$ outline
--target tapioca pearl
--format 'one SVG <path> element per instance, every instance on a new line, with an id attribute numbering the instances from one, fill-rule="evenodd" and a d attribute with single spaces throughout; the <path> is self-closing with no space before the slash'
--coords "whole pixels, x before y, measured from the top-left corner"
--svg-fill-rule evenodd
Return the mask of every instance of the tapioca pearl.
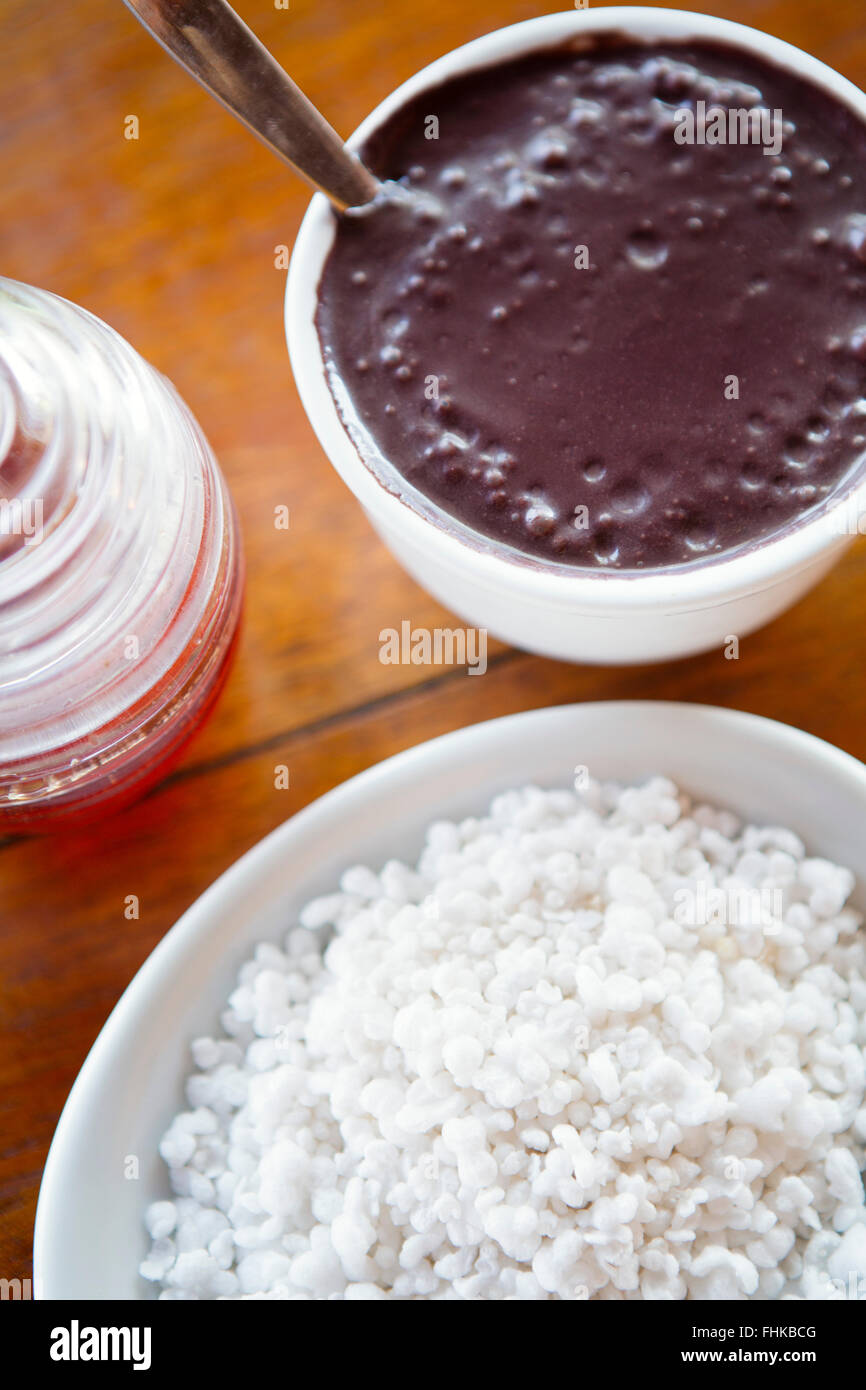
<path id="1" fill-rule="evenodd" d="M 441 171 L 439 177 L 440 181 L 446 188 L 453 189 L 459 189 L 465 186 L 467 179 L 467 173 L 464 167 L 457 165 L 452 165 L 445 168 Z"/>
<path id="2" fill-rule="evenodd" d="M 729 485 L 729 471 L 726 463 L 723 459 L 717 458 L 709 460 L 702 465 L 701 470 L 704 479 L 711 488 L 721 488 Z"/>
<path id="3" fill-rule="evenodd" d="M 624 516 L 636 516 L 646 511 L 652 500 L 650 492 L 646 486 L 635 480 L 623 480 L 615 486 L 611 493 L 610 504 L 615 513 Z"/>
<path id="4" fill-rule="evenodd" d="M 674 107 L 654 98 L 651 104 L 651 118 L 655 133 L 664 138 L 669 138 L 678 126 L 680 118 L 678 108 Z"/>
<path id="5" fill-rule="evenodd" d="M 557 509 L 540 493 L 533 493 L 525 499 L 524 524 L 530 534 L 537 537 L 543 537 L 552 534 L 559 519 Z"/>
<path id="6" fill-rule="evenodd" d="M 706 100 L 708 108 L 713 105 L 725 108 L 747 105 L 758 105 L 761 101 L 761 93 L 753 88 L 753 99 L 749 101 L 744 100 L 743 91 L 735 82 L 723 79 L 707 74 L 699 74 L 695 84 L 695 92 Z"/>
<path id="7" fill-rule="evenodd" d="M 540 192 L 534 185 L 527 181 L 520 181 L 514 180 L 505 192 L 504 206 L 512 210 L 530 210 L 536 207 L 540 202 Z"/>
<path id="8" fill-rule="evenodd" d="M 807 469 L 814 461 L 814 452 L 808 439 L 800 434 L 791 434 L 785 440 L 783 451 L 783 459 L 786 466 L 800 470 Z"/>
<path id="9" fill-rule="evenodd" d="M 746 460 L 741 467 L 739 475 L 739 483 L 742 489 L 748 492 L 757 492 L 763 490 L 766 485 L 766 479 L 761 469 L 752 461 Z"/>
<path id="10" fill-rule="evenodd" d="M 525 526 L 528 533 L 535 538 L 545 538 L 550 536 L 554 533 L 556 525 L 556 517 L 541 514 L 537 514 L 525 521 Z"/>
<path id="11" fill-rule="evenodd" d="M 532 163 L 545 170 L 561 168 L 567 164 L 571 148 L 570 138 L 562 128 L 552 126 L 528 143 L 525 150 L 526 158 Z"/>
<path id="12" fill-rule="evenodd" d="M 789 472 L 779 469 L 770 477 L 770 490 L 773 496 L 779 499 L 784 499 L 790 497 L 793 487 L 796 485 L 794 479 Z"/>
<path id="13" fill-rule="evenodd" d="M 625 138 L 628 143 L 640 145 L 646 144 L 655 139 L 658 133 L 658 127 L 655 121 L 644 113 L 637 113 L 633 111 L 622 112 L 621 122 L 625 127 Z"/>
<path id="14" fill-rule="evenodd" d="M 480 455 L 482 461 L 505 471 L 510 471 L 515 465 L 516 460 L 513 454 L 507 449 L 498 444 L 490 444 Z"/>
<path id="15" fill-rule="evenodd" d="M 572 530 L 563 530 L 561 529 L 554 532 L 549 541 L 550 548 L 553 553 L 557 555 L 561 555 L 574 549 L 574 541 L 576 533 Z"/>
<path id="16" fill-rule="evenodd" d="M 747 287 L 747 292 L 750 296 L 755 297 L 766 293 L 770 286 L 770 282 L 769 277 L 765 274 L 756 274 L 750 278 Z"/>
<path id="17" fill-rule="evenodd" d="M 852 256 L 858 264 L 866 265 L 866 214 L 852 214 L 844 220 L 839 230 L 841 247 Z"/>
<path id="18" fill-rule="evenodd" d="M 684 534 L 684 544 L 689 553 L 696 555 L 701 555 L 710 552 L 718 543 L 717 532 L 711 521 L 705 518 L 695 518 L 687 522 Z"/>
<path id="19" fill-rule="evenodd" d="M 532 268 L 535 261 L 535 251 L 532 242 L 521 235 L 509 249 L 504 250 L 500 257 L 501 262 L 507 270 L 517 275 Z"/>
<path id="20" fill-rule="evenodd" d="M 632 265 L 639 269 L 646 270 L 656 269 L 664 264 L 668 256 L 668 246 L 659 235 L 652 223 L 644 222 L 631 234 L 626 245 L 626 254 Z"/>
<path id="21" fill-rule="evenodd" d="M 848 350 L 860 361 L 866 361 L 866 325 L 861 325 L 854 330 L 849 336 L 847 343 Z"/>
<path id="22" fill-rule="evenodd" d="M 838 390 L 845 401 L 846 411 L 850 408 L 851 403 L 862 394 L 862 371 L 855 360 L 851 361 L 851 355 L 843 353 L 835 365 L 835 369 L 831 378 L 831 382 Z"/>
<path id="23" fill-rule="evenodd" d="M 440 438 L 434 447 L 435 453 L 441 458 L 449 459 L 458 457 L 469 448 L 469 441 L 456 431 L 446 431 Z"/>
<path id="24" fill-rule="evenodd" d="M 663 59 L 651 60 L 643 69 L 652 82 L 654 94 L 667 101 L 676 101 L 685 97 L 694 91 L 698 75 L 697 69 L 689 65 L 671 63 Z"/>
<path id="25" fill-rule="evenodd" d="M 392 339 L 397 339 L 405 335 L 411 326 L 410 318 L 400 310 L 389 310 L 384 313 L 381 320 L 386 336 Z"/>
<path id="26" fill-rule="evenodd" d="M 824 387 L 821 398 L 822 409 L 833 419 L 841 419 L 847 412 L 850 405 L 850 396 L 842 387 L 838 379 L 832 378 Z"/>
<path id="27" fill-rule="evenodd" d="M 754 412 L 748 417 L 747 424 L 747 428 L 751 434 L 758 436 L 762 436 L 766 431 L 768 427 L 768 422 L 765 416 L 759 412 Z"/>
<path id="28" fill-rule="evenodd" d="M 379 357 L 383 365 L 388 366 L 395 366 L 402 361 L 403 355 L 401 349 L 392 343 L 388 343 L 380 350 Z"/>
<path id="29" fill-rule="evenodd" d="M 619 557 L 619 543 L 615 529 L 610 526 L 602 525 L 595 533 L 592 540 L 593 553 L 597 562 L 602 565 L 612 565 L 616 563 Z"/>
<path id="30" fill-rule="evenodd" d="M 826 419 L 822 416 L 816 414 L 809 417 L 806 423 L 806 437 L 809 442 L 816 445 L 824 443 L 829 438 L 831 431 L 830 426 Z"/>
<path id="31" fill-rule="evenodd" d="M 739 107 L 746 107 L 750 109 L 763 104 L 763 95 L 760 89 L 749 83 L 739 83 L 736 87 L 736 93 L 732 105 Z"/>
<path id="32" fill-rule="evenodd" d="M 582 469 L 583 475 L 587 482 L 592 483 L 597 483 L 603 480 L 606 475 L 606 465 L 601 459 L 593 458 L 585 462 Z"/>
<path id="33" fill-rule="evenodd" d="M 791 168 L 785 165 L 780 164 L 773 168 L 769 176 L 773 182 L 779 184 L 786 184 L 792 181 L 793 175 Z"/>
<path id="34" fill-rule="evenodd" d="M 592 156 L 583 162 L 578 171 L 579 178 L 589 187 L 595 190 L 602 188 L 608 180 L 608 171 L 599 160 Z"/>
<path id="35" fill-rule="evenodd" d="M 687 176 L 691 171 L 693 167 L 693 156 L 681 153 L 677 150 L 677 152 L 672 152 L 669 163 L 669 169 L 672 175 L 681 178 Z"/>
<path id="36" fill-rule="evenodd" d="M 368 277 L 366 272 L 361 269 L 356 269 L 351 276 L 351 283 L 357 286 L 365 286 L 368 282 Z"/>

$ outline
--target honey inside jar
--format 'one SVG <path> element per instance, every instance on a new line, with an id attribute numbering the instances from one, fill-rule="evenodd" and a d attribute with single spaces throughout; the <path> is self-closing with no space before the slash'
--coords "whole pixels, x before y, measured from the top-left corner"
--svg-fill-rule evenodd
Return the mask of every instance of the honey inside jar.
<path id="1" fill-rule="evenodd" d="M 0 282 L 0 800 L 0 825 L 25 830 L 45 828 L 74 812 L 78 818 L 139 794 L 163 774 L 210 709 L 224 679 L 237 633 L 242 593 L 242 557 L 233 507 L 215 459 L 196 421 L 170 385 L 107 325 L 66 300 L 8 280 Z"/>

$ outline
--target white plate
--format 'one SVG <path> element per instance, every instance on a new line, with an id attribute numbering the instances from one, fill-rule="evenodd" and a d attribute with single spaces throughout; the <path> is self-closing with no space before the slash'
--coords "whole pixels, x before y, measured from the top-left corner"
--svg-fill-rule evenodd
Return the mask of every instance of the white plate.
<path id="1" fill-rule="evenodd" d="M 232 867 L 191 907 L 152 953 L 118 1003 L 92 1049 L 69 1096 L 52 1143 L 40 1194 L 35 1233 L 35 1286 L 37 1298 L 153 1298 L 155 1290 L 136 1275 L 147 1244 L 141 1220 L 148 1202 L 168 1194 L 167 1174 L 156 1147 L 171 1118 L 183 1105 L 183 1081 L 192 1069 L 187 1045 L 198 1035 L 213 1033 L 239 967 L 260 939 L 280 939 L 304 901 L 334 887 L 342 870 L 356 861 L 378 866 L 390 857 L 416 859 L 429 821 L 480 812 L 496 792 L 521 784 L 570 785 L 575 765 L 586 764 L 593 776 L 635 780 L 657 771 L 670 776 L 684 789 L 759 822 L 778 822 L 797 831 L 812 851 L 847 865 L 857 873 L 860 906 L 866 902 L 866 767 L 836 748 L 790 727 L 746 714 L 705 706 L 651 702 L 617 702 L 548 708 L 479 724 L 415 747 L 368 770 L 321 798 L 268 836 Z M 139 1179 L 124 1178 L 127 1157 L 139 1159 Z"/>

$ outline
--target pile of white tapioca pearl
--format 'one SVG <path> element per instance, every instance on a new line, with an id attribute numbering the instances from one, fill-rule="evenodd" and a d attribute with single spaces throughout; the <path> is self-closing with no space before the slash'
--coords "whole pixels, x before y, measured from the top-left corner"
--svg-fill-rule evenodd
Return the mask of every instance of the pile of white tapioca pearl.
<path id="1" fill-rule="evenodd" d="M 140 1270 L 169 1299 L 685 1299 L 866 1298 L 866 1209 L 861 1174 L 866 1127 L 866 948 L 858 914 L 846 905 L 854 880 L 848 870 L 809 856 L 796 836 L 785 829 L 744 827 L 730 813 L 692 804 L 670 781 L 657 777 L 639 788 L 592 784 L 583 793 L 525 788 L 497 797 L 485 816 L 431 826 L 417 867 L 352 868 L 342 875 L 339 893 L 308 904 L 280 947 L 263 943 L 242 970 L 217 1037 L 195 1041 L 186 1103 L 160 1145 L 175 1195 L 146 1213 L 152 1246 Z"/>

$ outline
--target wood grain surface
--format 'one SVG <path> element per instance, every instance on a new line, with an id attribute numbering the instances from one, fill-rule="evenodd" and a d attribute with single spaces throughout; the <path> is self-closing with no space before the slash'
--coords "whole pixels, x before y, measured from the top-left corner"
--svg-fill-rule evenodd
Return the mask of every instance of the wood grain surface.
<path id="1" fill-rule="evenodd" d="M 201 421 L 224 467 L 239 508 L 248 564 L 246 619 L 239 655 L 218 709 L 172 776 L 143 802 L 91 829 L 0 843 L 0 1278 L 28 1278 L 35 1204 L 47 1147 L 67 1093 L 107 1014 L 148 953 L 188 905 L 255 841 L 309 801 L 370 764 L 419 741 L 474 721 L 550 703 L 618 698 L 691 700 L 735 707 L 798 725 L 866 759 L 862 679 L 866 654 L 866 549 L 857 544 L 825 583 L 790 613 L 742 643 L 739 661 L 715 653 L 662 666 L 612 669 L 570 667 L 492 645 L 487 675 L 470 680 L 461 669 L 382 665 L 377 637 L 382 627 L 447 625 L 448 615 L 397 568 L 326 461 L 303 414 L 289 370 L 282 328 L 284 272 L 275 268 L 275 249 L 292 243 L 309 195 L 302 186 L 172 63 L 117 0 L 79 0 L 72 6 L 5 0 L 0 9 L 0 238 L 3 273 L 62 294 L 104 317 L 173 380 Z M 364 7 L 347 0 L 294 0 L 283 10 L 269 0 L 238 0 L 237 8 L 343 135 L 417 67 L 485 31 L 545 11 L 525 0 L 386 0 Z M 861 0 L 717 0 L 710 10 L 770 31 L 812 52 L 866 86 L 866 11 Z M 140 920 L 125 920 L 124 899 L 134 892 L 141 902 Z M 288 532 L 272 524 L 277 504 L 291 508 Z M 290 789 L 274 789 L 276 764 L 290 767 Z M 139 117 L 139 140 L 123 138 L 128 115 Z"/>

